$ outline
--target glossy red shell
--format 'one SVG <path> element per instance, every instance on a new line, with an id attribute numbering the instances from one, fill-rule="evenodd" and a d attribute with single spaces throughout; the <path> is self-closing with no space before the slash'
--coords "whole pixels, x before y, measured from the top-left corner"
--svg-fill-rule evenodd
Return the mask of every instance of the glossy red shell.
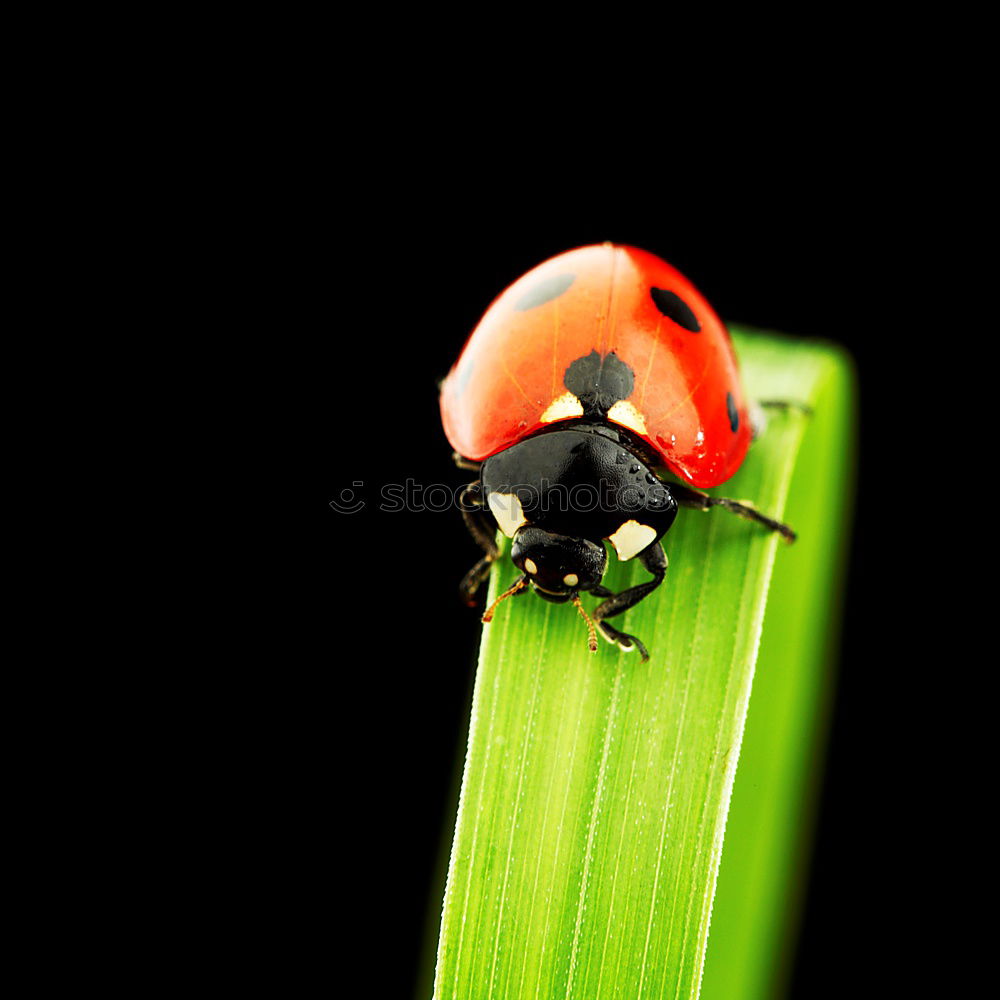
<path id="1" fill-rule="evenodd" d="M 689 280 L 664 260 L 637 248 L 607 244 L 578 248 L 547 260 L 515 282 L 494 301 L 470 337 L 442 386 L 440 403 L 444 430 L 454 450 L 468 459 L 481 460 L 562 419 L 574 419 L 552 404 L 568 393 L 563 378 L 570 364 L 596 350 L 602 358 L 613 351 L 630 369 L 635 379 L 625 407 L 611 412 L 606 419 L 626 427 L 647 442 L 676 476 L 699 488 L 712 488 L 730 479 L 745 458 L 751 438 L 749 415 L 730 338 L 721 320 Z"/>

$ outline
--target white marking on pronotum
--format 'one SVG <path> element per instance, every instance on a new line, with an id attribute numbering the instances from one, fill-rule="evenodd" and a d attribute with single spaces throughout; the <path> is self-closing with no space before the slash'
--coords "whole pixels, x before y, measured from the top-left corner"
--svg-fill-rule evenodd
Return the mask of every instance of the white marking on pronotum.
<path id="1" fill-rule="evenodd" d="M 616 550 L 619 560 L 624 561 L 632 558 L 639 552 L 646 548 L 656 537 L 656 531 L 651 527 L 641 524 L 634 519 L 630 519 L 622 524 L 615 533 L 609 536 L 609 540 Z"/>
<path id="2" fill-rule="evenodd" d="M 524 514 L 522 505 L 516 494 L 489 493 L 488 504 L 505 536 L 512 538 L 518 529 L 528 522 Z"/>
<path id="3" fill-rule="evenodd" d="M 644 420 L 641 414 L 632 403 L 626 400 L 619 400 L 608 409 L 607 418 L 640 434 L 646 434 L 647 430 Z"/>
<path id="4" fill-rule="evenodd" d="M 572 573 L 564 575 L 563 582 L 566 586 L 573 587 L 577 585 L 579 581 L 579 575 Z"/>
<path id="5" fill-rule="evenodd" d="M 533 560 L 529 558 L 527 558 L 524 563 L 525 569 L 529 574 L 534 575 L 538 572 L 537 566 Z"/>
<path id="6" fill-rule="evenodd" d="M 539 419 L 542 424 L 584 415 L 584 409 L 579 399 L 571 392 L 566 392 L 552 401 Z"/>

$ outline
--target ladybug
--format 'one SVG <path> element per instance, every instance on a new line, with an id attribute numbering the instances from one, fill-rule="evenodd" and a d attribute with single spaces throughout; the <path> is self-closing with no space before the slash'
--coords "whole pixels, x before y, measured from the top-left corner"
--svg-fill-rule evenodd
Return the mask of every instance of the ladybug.
<path id="1" fill-rule="evenodd" d="M 547 260 L 520 278 L 491 304 L 441 385 L 440 406 L 444 431 L 460 467 L 477 471 L 477 478 L 462 491 L 460 505 L 467 526 L 485 554 L 463 579 L 459 591 L 470 606 L 500 551 L 496 543 L 496 527 L 512 540 L 510 557 L 522 574 L 482 615 L 489 623 L 500 601 L 531 590 L 548 602 L 573 603 L 588 625 L 589 649 L 597 651 L 597 634 L 622 649 L 650 656 L 642 641 L 608 622 L 634 606 L 662 583 L 669 563 L 661 542 L 681 506 L 706 510 L 717 505 L 794 540 L 794 531 L 746 503 L 702 493 L 727 481 L 743 463 L 755 431 L 728 330 L 691 282 L 667 262 L 639 248 L 608 243 L 574 249 Z M 616 594 L 601 585 L 608 559 L 606 541 L 621 561 L 637 558 L 653 578 Z M 580 601 L 582 591 L 604 599 L 589 616 Z"/>

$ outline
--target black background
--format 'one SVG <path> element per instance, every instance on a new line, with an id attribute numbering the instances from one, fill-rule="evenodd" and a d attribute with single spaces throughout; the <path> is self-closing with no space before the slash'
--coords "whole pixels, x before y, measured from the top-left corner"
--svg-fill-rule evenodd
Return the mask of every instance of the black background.
<path id="1" fill-rule="evenodd" d="M 922 783 L 938 766 L 940 746 L 914 734 L 930 705 L 920 679 L 934 652 L 931 621 L 915 633 L 912 610 L 925 606 L 927 500 L 893 492 L 892 483 L 925 461 L 930 438 L 907 436 L 904 409 L 920 364 L 904 344 L 924 324 L 915 259 L 927 238 L 927 215 L 915 219 L 896 184 L 898 163 L 786 141 L 777 147 L 753 150 L 750 169 L 733 169 L 737 151 L 720 149 L 713 171 L 591 174 L 569 186 L 558 168 L 520 175 L 516 189 L 496 164 L 482 169 L 473 156 L 460 172 L 425 165 L 401 179 L 391 169 L 355 172 L 316 216 L 295 211 L 286 258 L 293 361 L 282 398 L 295 428 L 286 459 L 317 483 L 311 492 L 314 518 L 301 536 L 302 511 L 294 515 L 297 650 L 308 650 L 282 687 L 282 752 L 296 767 L 280 798 L 301 854 L 292 867 L 351 922 L 350 946 L 377 961 L 385 996 L 409 996 L 440 902 L 442 849 L 449 841 L 469 709 L 478 619 L 458 602 L 454 587 L 479 553 L 454 512 L 387 513 L 377 510 L 383 483 L 459 484 L 464 475 L 452 467 L 437 408 L 437 385 L 491 299 L 529 268 L 563 249 L 607 240 L 640 246 L 666 258 L 692 279 L 726 320 L 837 341 L 855 358 L 860 390 L 859 476 L 838 685 L 815 853 L 792 982 L 794 998 L 851 991 L 860 955 L 877 954 L 874 982 L 898 986 L 903 964 L 936 925 L 920 916 L 939 896 L 943 875 Z M 358 514 L 336 514 L 328 505 L 349 489 L 366 505 Z M 311 929 L 300 946 L 313 961 Z M 376 958 L 391 941 L 392 963 Z"/>
<path id="2" fill-rule="evenodd" d="M 53 192 L 18 191 L 29 213 L 51 202 L 33 237 L 80 269 L 75 286 L 44 265 L 37 303 L 65 305 L 66 324 L 36 323 L 25 334 L 60 357 L 62 331 L 101 378 L 80 367 L 80 401 L 63 408 L 45 390 L 32 395 L 25 428 L 54 408 L 61 427 L 81 426 L 124 479 L 81 472 L 78 481 L 114 523 L 104 526 L 62 499 L 57 522 L 98 547 L 122 537 L 129 559 L 42 557 L 43 586 L 21 585 L 46 611 L 35 640 L 68 634 L 64 685 L 44 655 L 14 669 L 41 681 L 41 716 L 68 701 L 70 719 L 53 744 L 57 775 L 81 774 L 70 797 L 47 774 L 28 781 L 57 814 L 12 810 L 42 844 L 41 859 L 16 857 L 36 909 L 18 913 L 58 967 L 135 975 L 136 982 L 273 980 L 275 994 L 411 997 L 425 947 L 433 944 L 464 745 L 479 620 L 456 600 L 456 583 L 479 553 L 454 513 L 379 513 L 383 483 L 461 483 L 438 419 L 437 385 L 490 301 L 524 271 L 557 252 L 609 239 L 661 254 L 693 280 L 725 319 L 840 342 L 855 357 L 860 387 L 859 479 L 836 703 L 793 996 L 961 996 L 965 890 L 980 891 L 977 857 L 993 823 L 954 777 L 979 763 L 962 730 L 972 705 L 989 701 L 971 625 L 990 559 L 969 524 L 988 523 L 992 422 L 978 419 L 970 374 L 992 374 L 990 318 L 972 311 L 973 277 L 946 273 L 958 251 L 990 243 L 972 185 L 983 121 L 961 122 L 977 81 L 942 65 L 947 49 L 976 61 L 934 18 L 929 39 L 914 39 L 916 19 L 843 9 L 747 16 L 762 35 L 721 50 L 716 30 L 686 31 L 672 8 L 661 23 L 620 10 L 621 37 L 574 39 L 564 10 L 558 35 L 508 12 L 473 20 L 378 10 L 371 30 L 340 10 L 327 25 L 261 23 L 259 38 L 231 17 L 215 36 L 187 22 L 167 64 L 148 59 L 160 91 L 112 64 L 112 98 L 89 101 L 78 131 L 51 156 Z M 29 714 L 29 738 L 15 747 L 14 775 L 51 740 Z M 82 631 L 51 600 L 65 591 L 85 609 Z M 351 516 L 329 506 L 348 487 L 367 505 Z M 965 241 L 940 225 L 960 217 L 979 239 Z M 84 418 L 104 405 L 109 419 L 92 433 Z M 193 65 L 188 40 L 203 44 L 206 69 Z M 483 55 L 497 28 L 509 29 L 497 52 Z M 59 886 L 63 863 L 86 884 Z M 60 195 L 83 213 L 62 218 Z"/>

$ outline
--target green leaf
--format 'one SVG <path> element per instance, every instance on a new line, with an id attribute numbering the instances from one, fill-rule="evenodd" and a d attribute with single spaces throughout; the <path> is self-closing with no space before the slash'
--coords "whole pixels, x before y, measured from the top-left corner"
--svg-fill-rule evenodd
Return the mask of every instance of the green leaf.
<path id="1" fill-rule="evenodd" d="M 797 402 L 814 409 L 768 410 L 767 427 L 736 477 L 715 493 L 750 500 L 770 515 L 787 517 L 801 536 L 795 545 L 723 511 L 683 511 L 664 541 L 671 565 L 664 584 L 622 619 L 652 652 L 648 664 L 603 642 L 596 656 L 587 650 L 585 626 L 571 606 L 549 604 L 529 595 L 501 604 L 493 624 L 484 628 L 462 788 L 440 929 L 434 993 L 436 999 L 697 997 L 708 951 L 704 997 L 765 997 L 780 979 L 781 944 L 787 938 L 810 773 L 826 681 L 822 667 L 831 632 L 839 554 L 849 490 L 853 384 L 848 361 L 832 346 L 748 331 L 733 331 L 747 389 L 752 398 Z M 648 577 L 636 561 L 620 564 L 612 558 L 605 584 L 617 592 Z M 511 583 L 517 572 L 506 557 L 494 568 L 489 599 Z M 728 834 L 727 821 L 757 664 L 759 674 Z M 723 858 L 717 913 L 711 915 Z M 765 608 L 776 562 L 765 635 Z"/>

